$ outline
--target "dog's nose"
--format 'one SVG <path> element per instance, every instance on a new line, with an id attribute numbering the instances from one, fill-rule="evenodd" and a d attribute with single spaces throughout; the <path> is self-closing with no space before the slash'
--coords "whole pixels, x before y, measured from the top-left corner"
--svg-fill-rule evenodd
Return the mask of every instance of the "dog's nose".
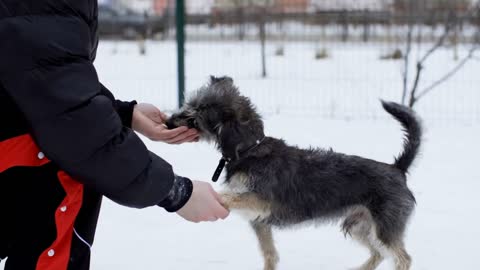
<path id="1" fill-rule="evenodd" d="M 165 125 L 166 125 L 168 129 L 175 129 L 177 127 L 174 123 L 173 119 L 171 118 L 170 118 L 166 121 Z"/>
<path id="2" fill-rule="evenodd" d="M 195 119 L 188 119 L 187 122 L 187 126 L 190 128 L 197 128 L 196 122 Z"/>

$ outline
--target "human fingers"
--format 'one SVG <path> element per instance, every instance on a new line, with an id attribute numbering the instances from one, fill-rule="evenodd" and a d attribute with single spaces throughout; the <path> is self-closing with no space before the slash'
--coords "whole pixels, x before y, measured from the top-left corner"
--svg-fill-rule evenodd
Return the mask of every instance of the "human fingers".
<path id="1" fill-rule="evenodd" d="M 218 217 L 214 216 L 210 216 L 212 217 L 208 218 L 208 221 L 213 222 L 217 221 L 218 219 Z"/>
<path id="2" fill-rule="evenodd" d="M 229 216 L 229 212 L 222 204 L 223 199 L 222 198 L 213 188 L 210 184 L 210 192 L 214 197 L 216 200 L 214 208 L 216 213 L 216 216 L 219 218 L 224 219 Z"/>
<path id="3" fill-rule="evenodd" d="M 218 202 L 222 203 L 223 201 L 223 199 L 221 195 L 213 189 L 213 186 L 210 191 L 216 199 Z"/>
<path id="4" fill-rule="evenodd" d="M 162 121 L 162 123 L 165 123 L 168 119 L 169 118 L 166 114 L 161 111 L 160 112 L 160 117 Z"/>
<path id="5" fill-rule="evenodd" d="M 181 144 L 191 142 L 198 138 L 198 135 L 196 134 L 192 134 L 194 135 L 191 135 L 183 139 L 179 140 L 172 140 L 171 144 Z"/>
<path id="6" fill-rule="evenodd" d="M 158 135 L 159 139 L 167 141 L 171 140 L 175 138 L 181 134 L 187 131 L 188 131 L 188 127 L 184 126 L 179 127 L 174 129 L 168 129 L 164 126 L 163 125 L 159 125 L 158 128 Z"/>
<path id="7" fill-rule="evenodd" d="M 228 217 L 230 212 L 226 209 L 218 202 L 216 202 L 214 208 L 215 216 L 223 220 L 227 218 Z"/>
<path id="8" fill-rule="evenodd" d="M 174 137 L 167 140 L 166 141 L 167 143 L 172 144 L 179 144 L 193 140 L 198 134 L 193 130 L 187 130 Z"/>

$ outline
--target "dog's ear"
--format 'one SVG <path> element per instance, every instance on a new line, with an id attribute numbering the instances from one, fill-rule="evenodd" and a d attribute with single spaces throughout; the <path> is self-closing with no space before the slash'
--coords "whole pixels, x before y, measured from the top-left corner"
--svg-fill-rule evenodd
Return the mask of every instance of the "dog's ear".
<path id="1" fill-rule="evenodd" d="M 222 150 L 224 155 L 231 158 L 238 158 L 238 148 L 242 143 L 245 139 L 241 129 L 239 128 L 239 124 L 235 121 L 231 121 L 223 124 L 221 131 L 218 138 Z"/>
<path id="2" fill-rule="evenodd" d="M 210 84 L 213 85 L 219 83 L 226 83 L 233 84 L 233 79 L 230 77 L 226 76 L 220 77 L 216 77 L 212 75 L 210 77 Z"/>

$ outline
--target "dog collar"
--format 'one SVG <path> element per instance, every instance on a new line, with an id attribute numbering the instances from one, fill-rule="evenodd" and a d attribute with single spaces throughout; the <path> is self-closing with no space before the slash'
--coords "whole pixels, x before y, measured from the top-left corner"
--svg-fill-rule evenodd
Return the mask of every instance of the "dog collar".
<path id="1" fill-rule="evenodd" d="M 227 162 L 227 161 L 223 156 L 220 160 L 218 165 L 213 175 L 212 180 L 213 182 L 217 182 Z"/>
<path id="2" fill-rule="evenodd" d="M 215 182 L 217 182 L 221 174 L 227 163 L 231 161 L 233 159 L 222 156 L 216 169 L 212 177 L 212 181 Z M 265 137 L 262 138 L 262 139 L 255 141 L 257 142 L 244 150 L 239 152 L 239 158 L 241 158 L 245 154 L 259 146 L 265 139 Z"/>

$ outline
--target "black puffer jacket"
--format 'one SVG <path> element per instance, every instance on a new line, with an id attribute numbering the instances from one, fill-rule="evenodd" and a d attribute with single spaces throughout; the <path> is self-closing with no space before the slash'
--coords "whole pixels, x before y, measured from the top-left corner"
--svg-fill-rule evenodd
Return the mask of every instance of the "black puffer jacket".
<path id="1" fill-rule="evenodd" d="M 98 40 L 96 33 L 97 25 L 97 0 L 0 0 L 0 260 L 8 256 L 6 269 L 34 269 L 65 270 L 88 269 L 89 259 L 89 249 L 92 243 L 102 195 L 106 196 L 118 203 L 126 206 L 140 208 L 156 205 L 175 211 L 187 201 L 191 193 L 191 183 L 188 179 L 175 176 L 170 165 L 159 157 L 148 151 L 143 143 L 130 128 L 134 102 L 115 101 L 113 96 L 99 81 L 93 64 Z"/>

